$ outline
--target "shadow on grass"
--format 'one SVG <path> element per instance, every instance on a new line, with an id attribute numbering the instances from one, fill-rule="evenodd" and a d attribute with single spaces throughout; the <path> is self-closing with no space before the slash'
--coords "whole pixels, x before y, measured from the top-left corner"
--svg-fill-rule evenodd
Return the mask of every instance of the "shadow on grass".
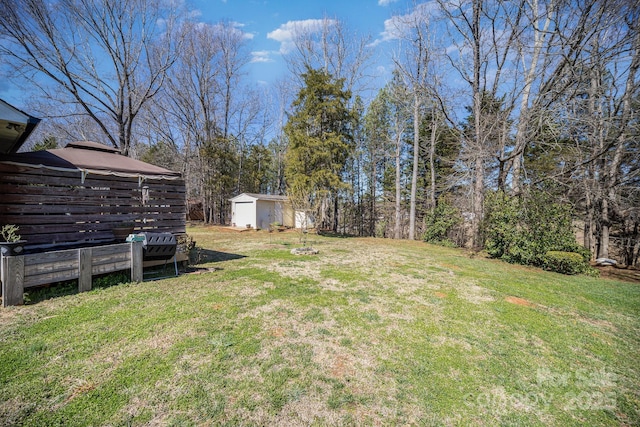
<path id="1" fill-rule="evenodd" d="M 37 287 L 26 289 L 24 295 L 24 305 L 30 305 L 35 304 L 53 298 L 73 295 L 78 293 L 78 280 L 70 280 L 70 281 L 54 283 Z M 199 249 L 192 255 L 192 264 L 201 264 L 227 261 L 245 258 L 247 257 L 243 255 L 222 252 L 205 249 Z M 92 289 L 105 288 L 131 282 L 129 271 L 121 271 L 98 276 L 94 276 L 92 280 Z M 175 272 L 173 262 L 169 262 L 165 265 L 158 266 L 145 269 L 144 273 L 145 275 L 144 280 L 153 280 L 162 278 L 175 277 Z M 187 271 L 183 266 L 180 270 L 183 273 Z"/>
<path id="2" fill-rule="evenodd" d="M 27 305 L 35 304 L 53 298 L 73 295 L 78 293 L 78 280 L 72 280 L 68 281 L 54 283 L 32 288 L 26 289 L 24 293 L 24 304 Z M 120 271 L 92 277 L 92 290 L 111 287 L 130 282 L 130 276 L 129 272 L 124 271 Z"/>
<path id="3" fill-rule="evenodd" d="M 24 305 L 30 305 L 35 304 L 53 298 L 73 295 L 78 293 L 78 284 L 76 280 L 73 281 L 50 284 L 32 288 L 26 289 L 24 293 Z"/>
<path id="4" fill-rule="evenodd" d="M 198 248 L 192 256 L 192 260 L 194 264 L 200 264 L 207 263 L 228 261 L 246 258 L 246 256 L 237 254 L 221 252 L 207 249 L 202 249 Z"/>
<path id="5" fill-rule="evenodd" d="M 356 235 L 337 232 L 335 232 L 331 230 L 319 230 L 318 229 L 317 234 L 324 237 L 343 238 L 353 238 L 357 237 Z"/>

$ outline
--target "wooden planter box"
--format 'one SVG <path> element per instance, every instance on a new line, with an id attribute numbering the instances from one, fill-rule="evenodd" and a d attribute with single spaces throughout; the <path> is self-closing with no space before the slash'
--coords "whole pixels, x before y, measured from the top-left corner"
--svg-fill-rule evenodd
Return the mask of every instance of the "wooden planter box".
<path id="1" fill-rule="evenodd" d="M 92 285 L 92 276 L 123 270 L 131 270 L 131 281 L 138 282 L 143 281 L 143 250 L 141 241 L 117 244 L 46 252 L 34 254 L 1 257 L 0 276 L 2 283 L 2 303 L 4 307 L 23 304 L 24 299 L 23 295 L 24 289 L 49 283 L 78 279 L 79 292 L 90 290 Z"/>

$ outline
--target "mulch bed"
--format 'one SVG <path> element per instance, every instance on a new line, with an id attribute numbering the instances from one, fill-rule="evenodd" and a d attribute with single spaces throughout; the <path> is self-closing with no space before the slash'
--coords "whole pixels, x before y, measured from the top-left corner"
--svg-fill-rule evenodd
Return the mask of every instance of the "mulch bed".
<path id="1" fill-rule="evenodd" d="M 595 266 L 600 272 L 601 277 L 613 279 L 635 283 L 640 283 L 640 270 L 633 267 L 629 267 L 623 268 L 611 266 Z"/>

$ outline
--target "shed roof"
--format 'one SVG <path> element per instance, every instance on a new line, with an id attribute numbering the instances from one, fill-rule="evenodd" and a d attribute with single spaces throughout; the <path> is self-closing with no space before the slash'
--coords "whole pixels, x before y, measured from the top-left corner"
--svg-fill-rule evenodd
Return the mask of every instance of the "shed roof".
<path id="1" fill-rule="evenodd" d="M 274 201 L 287 202 L 289 197 L 281 195 L 272 195 L 252 193 L 242 193 L 228 200 L 233 201 L 242 197 L 247 196 L 257 200 Z"/>
<path id="2" fill-rule="evenodd" d="M 91 173 L 126 176 L 139 176 L 175 179 L 182 177 L 180 173 L 134 159 L 120 154 L 119 150 L 102 144 L 88 141 L 80 141 L 67 144 L 66 148 L 42 151 L 21 153 L 0 157 L 0 161 L 5 161 L 38 167 L 76 170 L 80 170 Z"/>

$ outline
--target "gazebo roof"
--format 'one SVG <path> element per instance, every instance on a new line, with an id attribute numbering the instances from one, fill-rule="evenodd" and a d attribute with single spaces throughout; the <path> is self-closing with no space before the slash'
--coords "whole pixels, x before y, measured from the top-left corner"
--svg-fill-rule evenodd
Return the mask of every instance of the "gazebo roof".
<path id="1" fill-rule="evenodd" d="M 76 170 L 80 170 L 90 173 L 111 175 L 161 177 L 169 179 L 181 178 L 181 174 L 167 169 L 134 159 L 120 154 L 119 150 L 102 144 L 88 141 L 68 143 L 65 148 L 42 151 L 19 153 L 1 157 L 0 161 L 7 161 L 37 167 Z"/>

